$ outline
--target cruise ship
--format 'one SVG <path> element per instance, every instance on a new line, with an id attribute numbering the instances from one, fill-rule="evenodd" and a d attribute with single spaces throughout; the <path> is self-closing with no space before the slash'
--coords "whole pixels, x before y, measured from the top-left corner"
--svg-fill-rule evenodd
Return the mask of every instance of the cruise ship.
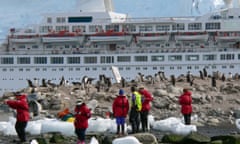
<path id="1" fill-rule="evenodd" d="M 224 73 L 238 73 L 240 69 L 240 9 L 228 6 L 225 8 L 199 16 L 189 17 L 130 18 L 127 14 L 117 13 L 113 11 L 113 5 L 111 0 L 80 0 L 80 8 L 78 12 L 69 13 L 45 14 L 41 23 L 33 26 L 20 29 L 11 28 L 4 44 L 2 44 L 0 51 L 0 93 L 2 94 L 7 91 L 13 91 L 27 86 L 27 79 L 41 81 L 41 79 L 51 80 L 53 82 L 59 82 L 64 75 L 65 80 L 72 82 L 81 81 L 84 76 L 98 79 L 100 74 L 104 74 L 109 77 L 114 81 L 113 66 L 118 68 L 119 73 L 124 79 L 129 81 L 135 78 L 138 73 L 146 75 L 153 75 L 161 71 L 167 76 L 185 74 L 190 71 L 193 74 L 199 75 L 199 71 L 205 68 L 210 73 L 217 71 Z M 226 5 L 231 5 L 231 0 L 225 0 Z M 97 6 L 97 8 L 90 8 L 93 6 Z"/>

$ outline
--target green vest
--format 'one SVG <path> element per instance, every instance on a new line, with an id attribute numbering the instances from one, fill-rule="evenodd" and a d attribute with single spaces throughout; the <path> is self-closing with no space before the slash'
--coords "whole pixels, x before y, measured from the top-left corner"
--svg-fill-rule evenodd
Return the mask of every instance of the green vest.
<path id="1" fill-rule="evenodd" d="M 141 95 L 139 92 L 135 91 L 136 92 L 133 92 L 134 97 L 135 95 L 135 100 L 134 102 L 131 96 L 131 106 L 135 105 L 137 107 L 137 111 L 141 111 L 142 108 Z"/>

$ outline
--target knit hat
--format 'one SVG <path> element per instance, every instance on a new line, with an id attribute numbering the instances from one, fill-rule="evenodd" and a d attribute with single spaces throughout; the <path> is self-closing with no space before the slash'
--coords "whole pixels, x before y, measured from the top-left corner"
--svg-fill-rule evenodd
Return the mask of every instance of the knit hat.
<path id="1" fill-rule="evenodd" d="M 140 89 L 144 89 L 144 85 L 139 85 L 138 89 L 139 88 Z"/>
<path id="2" fill-rule="evenodd" d="M 119 95 L 123 95 L 124 94 L 124 90 L 122 89 L 119 90 Z"/>
<path id="3" fill-rule="evenodd" d="M 76 103 L 77 105 L 81 105 L 83 102 L 83 100 L 81 99 L 77 99 Z"/>
<path id="4" fill-rule="evenodd" d="M 16 96 L 21 96 L 21 92 L 18 91 L 13 94 Z"/>

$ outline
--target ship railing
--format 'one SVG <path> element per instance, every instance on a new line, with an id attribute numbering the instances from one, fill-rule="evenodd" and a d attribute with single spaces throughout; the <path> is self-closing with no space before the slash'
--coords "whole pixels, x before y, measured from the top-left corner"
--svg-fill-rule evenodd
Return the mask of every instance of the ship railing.
<path id="1" fill-rule="evenodd" d="M 141 54 L 148 53 L 190 53 L 209 52 L 214 52 L 212 51 L 219 52 L 227 52 L 234 51 L 232 52 L 239 51 L 239 49 L 237 48 L 229 48 L 223 47 L 219 48 L 215 47 L 211 47 L 207 48 L 160 48 L 162 49 L 156 48 L 148 48 L 134 49 L 130 49 L 132 48 L 122 50 L 122 49 L 117 50 L 113 50 L 111 51 L 107 49 L 103 48 L 93 49 L 88 49 L 82 48 L 79 50 L 25 50 L 5 51 L 0 51 L 0 54 L 3 55 L 32 55 L 30 54 L 38 55 L 42 55 L 52 54 L 56 55 L 79 54 L 126 54 L 126 53 L 130 54 L 137 53 Z"/>

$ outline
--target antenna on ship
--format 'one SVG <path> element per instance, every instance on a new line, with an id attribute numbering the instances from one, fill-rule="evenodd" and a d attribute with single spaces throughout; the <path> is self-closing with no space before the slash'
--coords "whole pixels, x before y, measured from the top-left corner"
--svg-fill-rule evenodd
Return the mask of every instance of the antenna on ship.
<path id="1" fill-rule="evenodd" d="M 197 13 L 200 14 L 199 5 L 199 0 L 192 0 L 191 14 L 193 15 L 193 7 Z"/>

